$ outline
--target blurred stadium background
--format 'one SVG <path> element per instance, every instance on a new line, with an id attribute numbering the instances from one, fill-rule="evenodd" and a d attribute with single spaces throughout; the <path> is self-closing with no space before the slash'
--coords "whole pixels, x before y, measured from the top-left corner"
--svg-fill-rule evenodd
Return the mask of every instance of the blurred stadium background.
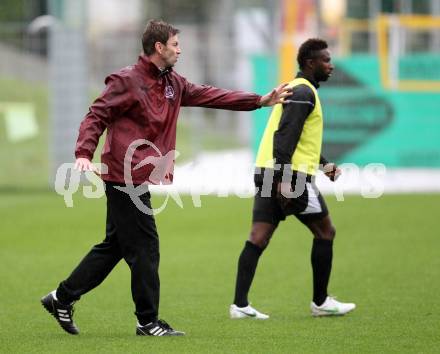
<path id="1" fill-rule="evenodd" d="M 402 180 L 394 172 L 387 190 L 439 190 L 440 144 L 439 99 L 440 79 L 440 1 L 436 0 L 300 0 L 296 1 L 268 0 L 177 1 L 159 0 L 3 0 L 0 5 L 0 145 L 0 188 L 5 189 L 22 186 L 45 187 L 52 185 L 59 164 L 73 161 L 73 149 L 79 124 L 92 100 L 102 90 L 104 77 L 118 68 L 134 63 L 140 51 L 140 35 L 148 18 L 163 18 L 180 28 L 183 54 L 176 69 L 191 81 L 228 88 L 264 92 L 279 82 L 290 80 L 295 70 L 295 55 L 297 46 L 309 36 L 322 36 L 330 43 L 336 65 L 335 75 L 321 90 L 325 113 L 324 155 L 331 160 L 365 165 L 372 162 L 385 164 L 389 168 L 420 169 Z M 217 154 L 223 150 L 229 150 L 237 166 L 252 165 L 251 151 L 255 151 L 268 115 L 267 109 L 249 113 L 184 108 L 180 117 L 177 149 L 182 153 L 177 164 L 190 161 L 199 162 L 199 168 L 206 170 L 204 155 L 213 162 L 231 155 Z M 246 184 L 251 178 L 240 177 Z M 239 175 L 249 176 L 248 169 Z M 406 179 L 403 188 L 399 182 Z"/>

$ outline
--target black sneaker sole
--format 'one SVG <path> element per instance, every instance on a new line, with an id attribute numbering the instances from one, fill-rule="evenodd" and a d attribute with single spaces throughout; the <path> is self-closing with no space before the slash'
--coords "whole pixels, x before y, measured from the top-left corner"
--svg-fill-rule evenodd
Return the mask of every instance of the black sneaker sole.
<path id="1" fill-rule="evenodd" d="M 178 331 L 174 331 L 168 332 L 164 334 L 161 336 L 157 336 L 150 334 L 147 333 L 138 328 L 136 330 L 136 335 L 139 336 L 157 337 L 170 336 L 184 336 L 185 334 L 184 332 Z"/>
<path id="2" fill-rule="evenodd" d="M 63 330 L 69 334 L 74 335 L 78 335 L 79 333 L 78 329 L 74 328 L 68 327 L 63 326 L 57 318 L 53 310 L 53 306 L 51 302 L 50 295 L 47 295 L 41 299 L 41 303 L 44 308 L 45 308 L 47 312 L 53 316 L 59 325 Z"/>

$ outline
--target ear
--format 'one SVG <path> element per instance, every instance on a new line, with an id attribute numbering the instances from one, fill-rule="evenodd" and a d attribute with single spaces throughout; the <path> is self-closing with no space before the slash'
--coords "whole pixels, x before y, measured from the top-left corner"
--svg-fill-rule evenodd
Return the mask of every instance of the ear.
<path id="1" fill-rule="evenodd" d="M 163 48 L 163 44 L 160 42 L 156 42 L 155 45 L 155 49 L 157 53 L 162 54 Z"/>
<path id="2" fill-rule="evenodd" d="M 309 68 L 313 68 L 314 59 L 306 59 L 306 67 Z"/>

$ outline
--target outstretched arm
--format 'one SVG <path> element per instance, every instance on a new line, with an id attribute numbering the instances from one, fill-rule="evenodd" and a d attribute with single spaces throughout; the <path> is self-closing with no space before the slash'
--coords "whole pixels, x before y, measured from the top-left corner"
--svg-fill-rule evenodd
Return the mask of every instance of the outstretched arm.
<path id="1" fill-rule="evenodd" d="M 282 102 L 291 92 L 291 88 L 287 88 L 287 84 L 281 85 L 274 89 L 269 93 L 263 96 L 252 93 L 241 91 L 235 91 L 227 90 L 205 85 L 196 85 L 185 80 L 182 101 L 182 106 L 196 106 L 210 108 L 224 109 L 238 111 L 248 111 L 257 109 L 263 106 L 271 106 Z"/>

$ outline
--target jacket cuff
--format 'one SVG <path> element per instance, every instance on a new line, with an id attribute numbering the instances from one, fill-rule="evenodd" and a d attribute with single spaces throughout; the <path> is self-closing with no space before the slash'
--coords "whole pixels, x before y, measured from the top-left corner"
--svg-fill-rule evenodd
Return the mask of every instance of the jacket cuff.
<path id="1" fill-rule="evenodd" d="M 262 108 L 262 105 L 259 103 L 262 97 L 261 95 L 256 94 L 257 98 L 256 96 L 256 99 L 255 103 L 256 109 Z"/>
<path id="2" fill-rule="evenodd" d="M 85 158 L 91 161 L 93 159 L 93 155 L 87 154 L 89 153 L 81 152 L 75 152 L 75 157 L 76 159 L 81 158 Z"/>

